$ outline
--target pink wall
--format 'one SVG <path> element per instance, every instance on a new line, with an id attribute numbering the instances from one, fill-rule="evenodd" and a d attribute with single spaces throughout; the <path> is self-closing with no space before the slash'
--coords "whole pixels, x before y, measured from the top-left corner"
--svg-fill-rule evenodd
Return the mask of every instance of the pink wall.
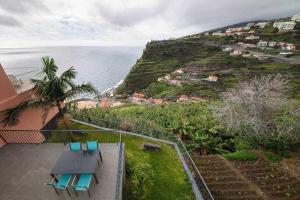
<path id="1" fill-rule="evenodd" d="M 19 117 L 18 121 L 19 121 L 16 125 L 10 126 L 4 126 L 4 124 L 0 124 L 0 133 L 4 140 L 8 142 L 17 143 L 39 143 L 45 140 L 44 136 L 38 131 L 33 133 L 34 132 L 22 132 L 22 134 L 15 132 L 4 131 L 7 130 L 38 130 L 42 129 L 44 125 L 48 122 L 58 113 L 58 109 L 56 107 L 52 107 L 49 112 L 44 123 L 43 122 L 43 117 L 44 113 L 42 108 L 36 109 L 32 109 L 24 111 Z M 26 100 L 30 100 L 31 99 L 36 98 L 33 91 L 31 90 L 26 91 L 17 95 L 15 91 L 11 91 L 12 86 L 1 66 L 0 67 L 0 89 L 1 93 L 0 98 L 0 112 L 6 109 L 14 106 Z M 0 140 L 0 148 L 3 144 L 3 140 Z M 3 117 L 3 114 L 0 114 L 0 121 Z"/>
<path id="2" fill-rule="evenodd" d="M 17 94 L 13 87 L 4 70 L 1 64 L 0 65 L 0 104 L 4 101 L 6 101 L 10 99 L 11 98 L 15 97 Z"/>

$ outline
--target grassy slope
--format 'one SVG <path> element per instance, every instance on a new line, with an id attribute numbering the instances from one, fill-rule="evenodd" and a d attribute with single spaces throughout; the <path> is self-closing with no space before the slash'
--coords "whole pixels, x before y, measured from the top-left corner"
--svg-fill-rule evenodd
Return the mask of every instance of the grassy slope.
<path id="1" fill-rule="evenodd" d="M 125 135 L 123 137 L 123 142 L 125 143 L 125 147 L 126 159 L 131 159 L 132 162 L 139 162 L 149 164 L 153 170 L 155 175 L 153 181 L 153 186 L 151 186 L 149 194 L 148 199 L 159 200 L 172 199 L 185 200 L 194 199 L 191 187 L 189 183 L 186 175 L 184 171 L 181 163 L 175 150 L 171 146 L 164 144 L 158 143 L 161 145 L 162 151 L 160 152 L 146 152 L 141 149 L 141 145 L 145 142 L 155 143 L 155 142 L 138 137 Z M 77 136 L 76 139 L 77 140 L 84 142 L 88 140 L 94 140 L 96 139 L 100 142 L 118 142 L 118 133 L 113 136 L 109 133 L 105 134 L 106 133 L 102 131 L 98 131 L 103 134 L 95 133 L 90 133 L 84 136 Z M 71 124 L 72 129 L 95 130 L 95 128 L 81 124 L 75 123 Z M 52 137 L 48 138 L 47 142 L 60 142 L 62 137 L 61 137 L 61 132 L 54 132 Z M 125 192 L 125 199 L 130 199 L 130 197 L 126 196 L 129 190 L 132 190 L 130 182 L 131 181 L 130 177 L 126 177 L 126 182 L 124 190 Z M 58 129 L 63 129 L 65 128 L 59 125 Z M 65 142 L 67 142 L 67 136 L 62 138 L 66 138 Z"/>

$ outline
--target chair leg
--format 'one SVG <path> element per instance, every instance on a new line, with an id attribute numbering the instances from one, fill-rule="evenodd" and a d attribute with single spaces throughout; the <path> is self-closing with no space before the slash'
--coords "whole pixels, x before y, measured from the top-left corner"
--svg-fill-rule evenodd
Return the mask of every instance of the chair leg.
<path id="1" fill-rule="evenodd" d="M 97 158 L 98 165 L 100 168 L 100 162 Z"/>
<path id="2" fill-rule="evenodd" d="M 79 196 L 76 190 L 74 188 L 75 195 L 78 197 Z"/>
<path id="3" fill-rule="evenodd" d="M 99 151 L 99 155 L 102 163 L 103 159 L 102 161 L 102 155 L 100 149 Z"/>
<path id="4" fill-rule="evenodd" d="M 54 187 L 53 188 L 55 191 L 58 196 L 59 194 L 58 190 Z"/>
<path id="5" fill-rule="evenodd" d="M 89 196 L 90 199 L 91 197 L 91 195 L 89 189 L 87 189 L 87 192 Z"/>
<path id="6" fill-rule="evenodd" d="M 69 188 L 66 188 L 67 194 L 68 192 L 69 197 L 71 197 L 71 193 L 70 192 L 68 189 Z"/>

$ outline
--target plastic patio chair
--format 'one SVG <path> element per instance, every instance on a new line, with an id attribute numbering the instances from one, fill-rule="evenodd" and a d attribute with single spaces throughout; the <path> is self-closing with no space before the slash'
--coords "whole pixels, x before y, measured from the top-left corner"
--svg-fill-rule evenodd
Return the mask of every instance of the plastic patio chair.
<path id="1" fill-rule="evenodd" d="M 77 178 L 77 176 L 75 176 L 72 182 L 71 188 L 72 187 L 73 188 L 76 195 L 78 198 L 78 191 L 87 191 L 87 192 L 90 198 L 91 196 L 89 189 L 91 181 L 93 175 L 91 174 L 81 174 L 79 177 L 79 178 L 76 184 L 74 184 L 74 183 Z"/>
<path id="2" fill-rule="evenodd" d="M 98 150 L 101 162 L 102 162 L 102 156 L 101 151 L 99 145 L 97 141 L 88 141 L 86 142 L 87 150 L 90 151 L 96 151 Z"/>
<path id="3" fill-rule="evenodd" d="M 82 146 L 80 142 L 72 142 L 74 143 L 69 143 L 70 150 L 73 151 L 78 151 L 82 150 Z"/>
<path id="4" fill-rule="evenodd" d="M 70 191 L 68 189 L 70 180 L 71 180 L 72 175 L 70 174 L 63 174 L 63 176 L 62 174 L 58 180 L 57 179 L 57 177 L 54 177 L 50 183 L 47 183 L 47 185 L 49 185 L 53 187 L 57 195 L 59 194 L 59 190 L 64 190 L 64 188 L 67 192 L 69 196 L 71 196 Z M 55 179 L 56 180 L 58 181 L 56 183 Z"/>

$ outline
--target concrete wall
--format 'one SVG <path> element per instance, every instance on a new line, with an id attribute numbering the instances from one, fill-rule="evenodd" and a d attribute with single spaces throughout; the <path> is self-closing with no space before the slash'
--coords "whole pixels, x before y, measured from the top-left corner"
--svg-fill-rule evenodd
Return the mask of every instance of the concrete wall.
<path id="1" fill-rule="evenodd" d="M 56 107 L 52 107 L 49 112 L 44 122 L 43 118 L 44 114 L 44 109 L 41 108 L 35 109 L 26 110 L 19 116 L 17 124 L 12 126 L 4 126 L 4 124 L 0 124 L 0 134 L 4 140 L 10 143 L 39 143 L 45 140 L 44 136 L 39 132 L 30 133 L 26 132 L 21 133 L 4 131 L 5 130 L 39 130 L 58 113 L 58 109 Z M 33 90 L 28 90 L 24 92 L 17 95 L 10 81 L 7 77 L 2 67 L 0 65 L 0 112 L 6 109 L 17 105 L 25 101 L 36 98 Z M 4 144 L 2 139 L 0 139 L 0 148 Z M 4 114 L 0 113 L 0 120 L 3 120 L 3 115 Z"/>

